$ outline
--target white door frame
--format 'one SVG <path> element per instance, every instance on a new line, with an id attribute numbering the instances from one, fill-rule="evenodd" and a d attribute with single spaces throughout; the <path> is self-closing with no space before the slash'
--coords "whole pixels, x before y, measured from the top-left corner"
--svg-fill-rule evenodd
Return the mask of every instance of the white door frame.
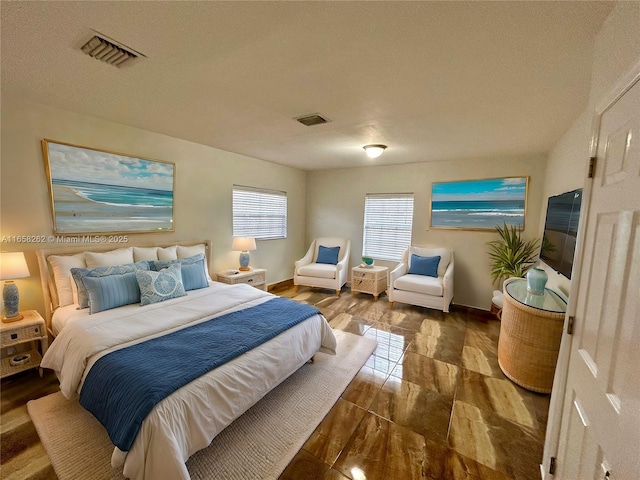
<path id="1" fill-rule="evenodd" d="M 542 464 L 540 466 L 542 480 L 547 480 L 552 478 L 550 471 L 551 458 L 557 456 L 568 372 L 570 354 L 573 337 L 567 333 L 569 318 L 575 316 L 576 304 L 576 297 L 578 292 L 584 245 L 584 239 L 593 185 L 593 179 L 588 177 L 588 167 L 583 190 L 583 194 L 581 212 L 575 257 L 577 261 L 573 263 L 572 278 L 564 324 L 563 334 L 561 342 L 551 395 Z M 640 60 L 639 58 L 629 71 L 621 77 L 616 85 L 601 101 L 596 107 L 592 123 L 590 146 L 590 158 L 596 157 L 599 131 L 603 113 L 624 95 L 640 78 Z"/>

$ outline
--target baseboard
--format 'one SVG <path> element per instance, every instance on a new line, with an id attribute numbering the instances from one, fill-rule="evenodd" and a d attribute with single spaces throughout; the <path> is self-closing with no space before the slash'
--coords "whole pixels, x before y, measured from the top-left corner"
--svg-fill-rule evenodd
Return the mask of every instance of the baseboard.
<path id="1" fill-rule="evenodd" d="M 475 307 L 459 304 L 451 303 L 451 309 L 458 311 L 472 314 L 483 319 L 492 320 L 496 320 L 496 315 L 490 311 L 481 309 Z M 271 292 L 289 289 L 294 286 L 293 279 L 291 278 L 286 280 L 268 285 L 268 291 Z M 350 282 L 347 282 L 345 286 L 350 289 Z"/>
<path id="2" fill-rule="evenodd" d="M 268 285 L 268 292 L 283 290 L 294 287 L 293 279 L 292 278 L 279 282 L 274 283 Z"/>
<path id="3" fill-rule="evenodd" d="M 451 303 L 451 309 L 462 312 L 470 313 L 483 319 L 490 320 L 496 320 L 496 315 L 490 311 L 470 306 Z"/>

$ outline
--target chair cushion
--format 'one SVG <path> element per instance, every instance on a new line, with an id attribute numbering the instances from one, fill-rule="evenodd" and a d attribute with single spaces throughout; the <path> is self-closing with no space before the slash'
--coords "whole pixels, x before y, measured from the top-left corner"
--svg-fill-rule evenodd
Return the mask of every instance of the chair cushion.
<path id="1" fill-rule="evenodd" d="M 410 267 L 408 273 L 426 276 L 435 277 L 439 276 L 437 272 L 439 263 L 441 258 L 440 256 L 428 257 L 423 257 L 413 254 L 412 253 L 411 258 Z"/>
<path id="2" fill-rule="evenodd" d="M 338 257 L 340 249 L 340 246 L 332 247 L 326 247 L 321 244 L 318 248 L 318 254 L 317 258 L 316 263 L 325 264 L 336 265 L 338 262 Z"/>
<path id="3" fill-rule="evenodd" d="M 410 246 L 409 249 L 409 259 L 412 254 L 418 255 L 424 257 L 429 257 L 440 256 L 441 258 L 438 267 L 438 276 L 443 276 L 446 272 L 448 265 L 449 265 L 451 256 L 449 250 L 445 248 L 434 248 L 424 247 Z"/>
<path id="4" fill-rule="evenodd" d="M 435 296 L 443 296 L 443 291 L 442 278 L 431 277 L 422 275 L 408 274 L 398 278 L 394 283 L 393 287 L 396 289 L 401 290 L 425 294 Z"/>
<path id="5" fill-rule="evenodd" d="M 312 263 L 299 268 L 297 272 L 298 276 L 304 276 L 333 279 L 336 278 L 336 269 L 335 265 L 324 264 L 320 263 Z"/>

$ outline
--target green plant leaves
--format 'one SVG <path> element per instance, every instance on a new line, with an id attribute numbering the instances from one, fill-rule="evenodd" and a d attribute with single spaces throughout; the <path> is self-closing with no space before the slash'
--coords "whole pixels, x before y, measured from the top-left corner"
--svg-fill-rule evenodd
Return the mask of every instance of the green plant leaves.
<path id="1" fill-rule="evenodd" d="M 515 225 L 507 226 L 506 221 L 502 227 L 498 226 L 495 227 L 501 239 L 487 242 L 489 249 L 488 253 L 491 260 L 491 277 L 494 284 L 499 286 L 504 279 L 511 277 L 523 277 L 536 261 L 539 248 L 539 241 L 536 239 L 525 242 L 521 237 L 520 233 Z"/>

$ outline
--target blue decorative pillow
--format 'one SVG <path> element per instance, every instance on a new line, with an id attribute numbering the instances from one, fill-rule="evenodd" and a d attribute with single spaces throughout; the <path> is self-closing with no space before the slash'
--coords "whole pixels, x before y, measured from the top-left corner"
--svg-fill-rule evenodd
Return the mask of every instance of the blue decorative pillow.
<path id="1" fill-rule="evenodd" d="M 202 260 L 203 271 L 204 269 L 204 263 L 205 255 L 200 253 L 193 256 L 179 259 L 169 260 L 165 260 L 149 261 L 150 269 L 155 271 L 159 271 L 170 266 L 178 264 L 183 265 L 188 265 L 196 263 Z"/>
<path id="2" fill-rule="evenodd" d="M 82 280 L 89 299 L 90 314 L 126 305 L 140 302 L 140 290 L 137 282 L 135 272 L 119 275 L 117 274 L 99 277 L 85 276 Z"/>
<path id="3" fill-rule="evenodd" d="M 200 253 L 193 256 L 180 259 L 161 261 L 151 261 L 151 270 L 158 271 L 173 265 L 181 265 L 182 278 L 185 290 L 188 291 L 208 287 L 209 285 L 205 268 L 205 258 L 204 254 Z"/>
<path id="4" fill-rule="evenodd" d="M 437 277 L 437 271 L 441 256 L 428 257 L 424 257 L 413 254 L 412 253 L 410 263 L 410 267 L 408 273 L 433 277 Z"/>
<path id="5" fill-rule="evenodd" d="M 185 291 L 187 291 L 209 287 L 209 283 L 206 277 L 204 267 L 204 259 L 200 261 L 192 264 L 181 264 L 181 273 Z"/>
<path id="6" fill-rule="evenodd" d="M 87 291 L 83 282 L 83 278 L 87 276 L 94 277 L 100 277 L 112 275 L 121 275 L 127 273 L 131 273 L 137 270 L 149 270 L 149 261 L 140 261 L 135 263 L 115 266 L 111 266 L 91 268 L 71 268 L 70 271 L 77 287 L 79 308 L 85 308 L 89 307 L 89 297 Z"/>
<path id="7" fill-rule="evenodd" d="M 177 264 L 169 267 L 158 272 L 154 271 L 143 271 L 139 270 L 135 272 L 136 277 L 141 293 L 141 304 L 146 305 L 171 299 L 180 297 L 186 295 L 182 280 L 181 265 Z"/>
<path id="8" fill-rule="evenodd" d="M 325 247 L 320 245 L 318 250 L 318 254 L 317 258 L 316 263 L 329 264 L 336 265 L 338 262 L 338 257 L 340 249 L 340 246 L 332 247 Z"/>

